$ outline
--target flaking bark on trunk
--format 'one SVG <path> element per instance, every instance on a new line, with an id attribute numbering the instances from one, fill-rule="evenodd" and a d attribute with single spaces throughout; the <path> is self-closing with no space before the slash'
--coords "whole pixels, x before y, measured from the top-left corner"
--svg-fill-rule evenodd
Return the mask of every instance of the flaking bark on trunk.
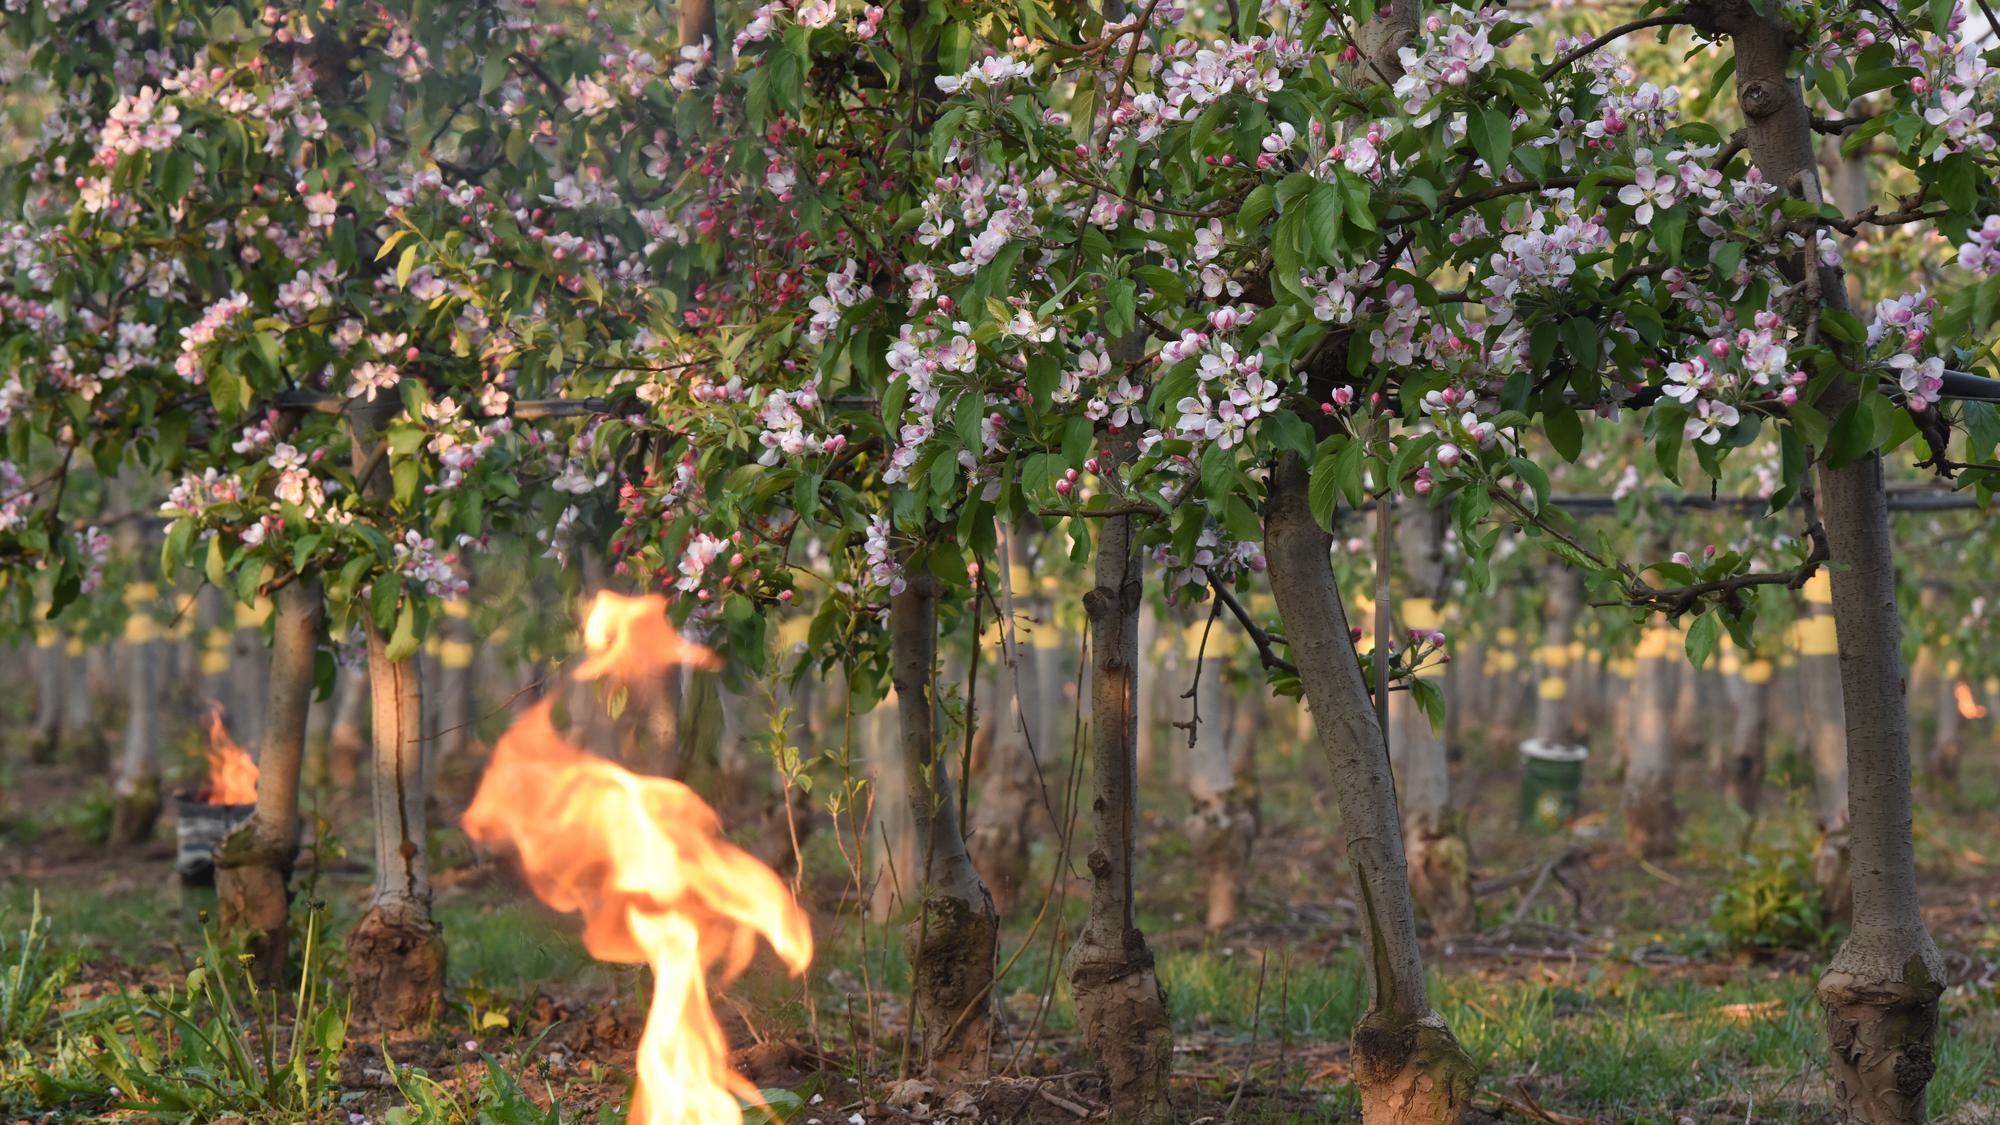
<path id="1" fill-rule="evenodd" d="M 1347 620 L 1330 561 L 1331 536 L 1314 521 L 1308 500 L 1309 473 L 1297 457 L 1287 454 L 1273 468 L 1264 522 L 1268 575 L 1321 746 L 1331 766 L 1334 799 L 1358 886 L 1369 1000 L 1354 1029 L 1353 1058 L 1365 1125 L 1424 1125 L 1461 1120 L 1469 1105 L 1477 1074 L 1473 1063 L 1429 1002 L 1418 943 L 1394 785 L 1385 742 L 1349 636 Z"/>
<path id="2" fill-rule="evenodd" d="M 937 658 L 936 581 L 926 561 L 906 559 L 904 590 L 891 596 L 889 628 L 902 764 L 916 846 L 918 871 L 903 874 L 906 894 L 913 890 L 920 910 L 905 928 L 905 943 L 913 975 L 914 1017 L 920 1025 L 923 1071 L 934 1080 L 952 1083 L 977 1082 L 989 1076 L 999 920 L 991 897 L 969 857 L 960 828 L 956 793 L 941 742 L 935 683 Z"/>
<path id="3" fill-rule="evenodd" d="M 1658 621 L 1649 626 L 1636 654 L 1626 768 L 1621 801 L 1628 847 L 1641 858 L 1656 859 L 1672 855 L 1677 848 L 1679 816 L 1674 802 L 1672 721 L 1677 664 L 1686 664 L 1680 636 L 1674 629 Z"/>
<path id="4" fill-rule="evenodd" d="M 1875 1124 L 1922 1121 L 1935 1055 L 1942 963 L 1919 911 L 1912 831 L 1910 740 L 1892 540 L 1881 456 L 1873 451 L 1842 467 L 1819 465 L 1819 503 L 1832 565 L 1832 593 L 1847 744 L 1854 926 L 1819 982 L 1818 993 L 1827 1018 L 1835 1108 L 1844 1121 Z M 1697 13 L 1705 26 L 1729 35 L 1735 48 L 1735 79 L 1752 157 L 1767 184 L 1819 203 L 1812 119 L 1791 64 L 1801 45 L 1785 12 L 1771 6 L 1761 12 L 1747 0 L 1715 0 Z M 1814 264 L 1819 298 L 1830 309 L 1846 312 L 1849 298 L 1842 269 Z M 1830 385 L 1814 405 L 1830 419 L 1857 405 L 1858 390 L 1844 377 Z"/>
<path id="5" fill-rule="evenodd" d="M 227 836 L 215 855 L 219 918 L 222 929 L 248 934 L 255 978 L 266 987 L 276 987 L 284 981 L 287 959 L 288 881 L 298 849 L 300 832 L 299 794 L 322 605 L 318 576 L 304 573 L 276 593 L 266 718 L 259 751 L 256 806 L 250 818 Z"/>
<path id="6" fill-rule="evenodd" d="M 1134 883 L 1139 715 L 1139 617 L 1142 599 L 1142 566 L 1130 515 L 1098 520 L 1094 587 L 1083 596 L 1090 633 L 1092 794 L 1091 801 L 1092 848 L 1086 859 L 1092 885 L 1087 920 L 1064 960 L 1086 1044 L 1108 1074 L 1113 1120 L 1122 1124 L 1172 1121 L 1168 1086 L 1173 1042 L 1152 953 L 1135 919 Z"/>

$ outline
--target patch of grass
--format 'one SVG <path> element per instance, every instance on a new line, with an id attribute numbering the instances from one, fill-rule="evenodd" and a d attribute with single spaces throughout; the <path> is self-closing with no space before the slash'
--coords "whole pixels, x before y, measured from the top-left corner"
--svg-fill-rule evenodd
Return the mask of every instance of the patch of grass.
<path id="1" fill-rule="evenodd" d="M 447 897 L 436 903 L 435 912 L 449 943 L 448 969 L 453 987 L 476 986 L 499 996 L 530 994 L 537 985 L 550 981 L 610 983 L 616 970 L 592 958 L 581 942 L 581 923 L 576 917 L 562 915 L 531 901 L 468 895 Z"/>
<path id="2" fill-rule="evenodd" d="M 48 921 L 42 913 L 40 895 L 36 893 L 24 925 L 17 932 L 0 922 L 0 1041 L 18 1047 L 30 1047 L 40 1042 L 48 1033 L 52 1014 L 65 986 L 75 977 L 82 957 L 75 949 L 60 954 L 50 945 Z"/>
<path id="3" fill-rule="evenodd" d="M 162 878 L 142 887 L 111 889 L 66 881 L 41 888 L 12 884 L 0 888 L 0 918 L 21 916 L 30 912 L 37 898 L 42 902 L 42 912 L 62 930 L 64 946 L 88 956 L 109 954 L 131 962 L 157 958 L 166 950 L 199 943 L 199 919 L 194 911 L 178 911 L 164 874 Z"/>

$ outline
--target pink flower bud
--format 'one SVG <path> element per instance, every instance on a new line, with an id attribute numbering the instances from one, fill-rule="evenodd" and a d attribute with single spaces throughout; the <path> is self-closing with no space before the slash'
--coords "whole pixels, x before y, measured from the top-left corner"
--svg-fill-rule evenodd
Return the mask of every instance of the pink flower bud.
<path id="1" fill-rule="evenodd" d="M 1073 487 L 1072 483 L 1067 479 L 1059 479 L 1055 484 L 1055 488 L 1058 493 L 1065 496 L 1069 494 Z"/>

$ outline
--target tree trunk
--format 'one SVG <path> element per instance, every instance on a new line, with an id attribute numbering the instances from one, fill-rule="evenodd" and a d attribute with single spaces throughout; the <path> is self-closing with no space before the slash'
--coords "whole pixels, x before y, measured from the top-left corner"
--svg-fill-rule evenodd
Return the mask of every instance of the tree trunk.
<path id="1" fill-rule="evenodd" d="M 910 819 L 911 804 L 900 759 L 900 741 L 891 718 L 900 708 L 893 689 L 875 708 L 859 718 L 857 725 L 863 742 L 864 767 L 872 790 L 871 816 L 864 845 L 868 853 L 870 914 L 874 922 L 887 923 L 915 898 L 913 884 L 919 873 Z"/>
<path id="2" fill-rule="evenodd" d="M 288 880 L 298 848 L 300 831 L 299 791 L 323 597 L 317 575 L 301 575 L 277 592 L 265 725 L 259 751 L 256 806 L 250 818 L 227 836 L 215 855 L 220 926 L 225 930 L 248 933 L 254 973 L 260 984 L 274 989 L 283 983 L 287 961 Z"/>
<path id="3" fill-rule="evenodd" d="M 1110 1083 L 1113 1120 L 1122 1124 L 1172 1121 L 1168 1084 L 1172 1061 L 1172 1037 L 1152 952 L 1136 922 L 1134 903 L 1134 849 L 1137 818 L 1138 666 L 1142 573 L 1130 515 L 1098 520 L 1094 588 L 1084 595 L 1091 649 L 1092 849 L 1086 860 L 1092 881 L 1088 917 L 1064 961 L 1085 1042 L 1106 1070 Z"/>
<path id="4" fill-rule="evenodd" d="M 127 662 L 128 710 L 118 778 L 114 786 L 114 805 L 110 844 L 123 847 L 141 843 L 152 836 L 162 805 L 158 752 L 162 735 L 159 709 L 161 645 L 153 636 L 151 619 L 143 616 L 144 608 L 136 605 L 127 627 Z"/>
<path id="5" fill-rule="evenodd" d="M 362 718 L 369 693 L 366 671 L 343 667 L 337 672 L 336 689 L 332 703 L 333 715 L 328 748 L 328 773 L 331 784 L 340 790 L 351 790 L 359 786 L 368 745 L 363 728 Z"/>
<path id="6" fill-rule="evenodd" d="M 1686 664 L 1679 632 L 1657 620 L 1647 628 L 1635 658 L 1635 674 L 1631 698 L 1632 716 L 1622 799 L 1627 845 L 1634 854 L 1650 860 L 1670 856 L 1676 851 L 1679 817 L 1674 803 L 1672 717 L 1675 705 L 1676 663 Z"/>
<path id="7" fill-rule="evenodd" d="M 1943 672 L 1936 680 L 1936 727 L 1928 763 L 1934 776 L 1948 783 L 1955 783 L 1958 779 L 1964 746 L 1964 717 L 1959 708 L 1957 692 L 1962 681 L 1960 664 L 1955 659 L 1942 662 Z"/>
<path id="8" fill-rule="evenodd" d="M 98 712 L 93 696 L 88 658 L 80 638 L 72 636 L 65 641 L 61 728 L 66 749 L 73 755 L 73 763 L 87 772 L 97 773 L 103 770 L 106 741 L 101 725 L 102 715 Z"/>
<path id="9" fill-rule="evenodd" d="M 1135 760 L 1135 778 L 1140 783 L 1157 776 L 1162 737 L 1163 696 L 1170 694 L 1161 690 L 1162 683 L 1171 681 L 1172 674 L 1164 663 L 1156 665 L 1157 675 L 1139 678 L 1136 690 L 1137 726 Z M 1160 652 L 1158 611 L 1152 604 L 1143 604 L 1140 609 L 1136 645 L 1136 653 L 1144 660 Z M 1167 756 L 1174 756 L 1170 745 Z"/>
<path id="10" fill-rule="evenodd" d="M 47 764 L 54 760 L 62 735 L 63 702 L 65 694 L 64 676 L 67 662 L 62 648 L 60 636 L 50 625 L 38 622 L 35 627 L 35 646 L 32 653 L 36 690 L 36 710 L 32 725 L 29 758 L 35 764 Z"/>
<path id="11" fill-rule="evenodd" d="M 1436 935 L 1446 937 L 1468 932 L 1475 924 L 1469 848 L 1452 804 L 1447 743 L 1407 691 L 1389 695 L 1391 744 L 1400 773 L 1403 836 L 1413 893 Z M 1444 546 L 1449 517 L 1446 508 L 1404 511 L 1396 526 L 1398 553 L 1415 594 L 1394 607 L 1393 621 L 1407 631 L 1441 631 L 1445 619 L 1439 601 L 1448 590 Z M 1444 694 L 1448 689 L 1443 665 L 1434 665 L 1421 676 Z"/>
<path id="12" fill-rule="evenodd" d="M 1766 763 L 1769 699 L 1772 670 L 1769 660 L 1751 656 L 1737 660 L 1735 668 L 1725 671 L 1725 683 L 1731 715 L 1731 723 L 1721 779 L 1726 796 L 1746 813 L 1754 816 L 1759 810 Z"/>
<path id="13" fill-rule="evenodd" d="M 1312 518 L 1308 498 L 1309 474 L 1297 457 L 1287 454 L 1273 468 L 1264 523 L 1269 578 L 1319 740 L 1331 766 L 1334 796 L 1359 890 L 1369 1001 L 1354 1030 L 1353 1057 L 1365 1125 L 1426 1125 L 1460 1120 L 1470 1103 L 1476 1068 L 1428 1000 L 1415 925 L 1393 782 L 1384 738 L 1348 634 L 1347 620 L 1330 561 L 1331 538 Z"/>
<path id="14" fill-rule="evenodd" d="M 1892 542 L 1881 456 L 1872 452 L 1841 468 L 1822 464 L 1818 472 L 1821 512 L 1834 571 L 1831 584 L 1846 731 L 1854 911 L 1854 927 L 1818 984 L 1829 1033 L 1836 1110 L 1845 1121 L 1878 1123 L 1922 1121 L 1928 1083 L 1934 1071 L 1942 963 L 1919 911 L 1912 832 L 1908 722 Z M 1819 203 L 1812 119 L 1791 66 L 1797 45 L 1786 14 L 1773 7 L 1762 13 L 1746 0 L 1718 0 L 1701 16 L 1734 41 L 1738 99 L 1746 119 L 1750 153 L 1766 182 Z M 1814 264 L 1820 299 L 1839 312 L 1848 308 L 1843 270 Z M 1857 405 L 1858 391 L 1843 377 L 1821 394 L 1815 406 L 1830 419 Z"/>
<path id="15" fill-rule="evenodd" d="M 431 1022 L 442 1012 L 446 952 L 440 931 L 431 914 L 432 896 L 427 851 L 422 729 L 423 699 L 420 666 L 413 653 L 392 661 L 387 637 L 371 612 L 363 611 L 371 708 L 372 788 L 376 867 L 374 889 L 368 908 L 349 935 L 346 947 L 350 990 L 356 1016 L 364 1024 L 396 1029 Z M 383 462 L 373 457 L 373 431 L 398 400 L 391 395 L 373 413 L 355 416 L 353 452 L 357 475 L 368 465 L 375 471 L 356 485 L 386 506 L 391 483 Z M 398 581 L 392 575 L 377 581 Z"/>
<path id="16" fill-rule="evenodd" d="M 1798 673 L 1802 689 L 1804 734 L 1813 766 L 1816 819 L 1821 835 L 1814 860 L 1815 880 L 1820 889 L 1823 908 L 1829 918 L 1846 922 L 1852 915 L 1847 731 L 1835 621 L 1833 617 L 1829 579 L 1823 572 L 1805 586 L 1806 613 L 1797 623 Z"/>
<path id="17" fill-rule="evenodd" d="M 1032 621 L 1041 602 L 1034 594 L 1034 572 L 1020 527 L 1007 531 L 1008 595 L 1016 616 L 1012 634 L 1013 667 L 1006 665 L 1008 623 L 1000 624 L 997 670 L 991 684 L 1007 701 L 1002 718 L 983 727 L 981 733 L 991 732 L 990 749 L 984 758 L 979 799 L 972 812 L 968 845 L 976 869 L 985 877 L 1001 916 L 1009 915 L 1019 903 L 1030 880 L 1031 827 L 1041 814 L 1037 756 L 1049 753 L 1037 727 L 1050 703 L 1040 695 L 1042 653 L 1028 642 L 1037 630 Z"/>
<path id="18" fill-rule="evenodd" d="M 1569 648 L 1580 603 L 1580 577 L 1565 565 L 1559 563 L 1552 565 L 1543 612 L 1541 642 L 1533 655 L 1538 677 L 1535 690 L 1536 703 L 1532 737 L 1550 744 L 1569 745 L 1573 738 L 1568 672 Z"/>
<path id="19" fill-rule="evenodd" d="M 913 977 L 914 1018 L 921 1026 L 923 1072 L 947 1083 L 978 1082 L 989 1076 L 999 921 L 991 898 L 965 848 L 958 817 L 958 795 L 948 770 L 949 755 L 941 752 L 935 680 L 937 659 L 935 579 L 925 561 L 906 560 L 907 585 L 890 602 L 890 636 L 903 769 L 920 869 L 914 876 L 920 909 L 904 932 Z"/>
<path id="20" fill-rule="evenodd" d="M 1210 630 L 1190 713 L 1196 724 L 1185 743 L 1187 750 L 1186 786 L 1192 807 L 1184 827 L 1206 885 L 1205 927 L 1210 932 L 1218 932 L 1235 920 L 1257 829 L 1256 813 L 1238 773 L 1225 718 L 1230 709 L 1225 674 L 1236 634 L 1227 630 L 1229 623 L 1218 619 Z M 1190 623 L 1188 652 L 1198 650 L 1207 614 Z"/>

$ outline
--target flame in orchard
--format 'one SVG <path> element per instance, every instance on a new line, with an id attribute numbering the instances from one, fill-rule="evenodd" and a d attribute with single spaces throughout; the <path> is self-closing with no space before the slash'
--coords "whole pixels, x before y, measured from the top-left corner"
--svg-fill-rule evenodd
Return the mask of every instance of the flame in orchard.
<path id="1" fill-rule="evenodd" d="M 725 982 L 747 966 L 761 936 L 795 973 L 803 972 L 812 957 L 810 924 L 776 873 L 723 839 L 718 815 L 688 787 L 674 780 L 640 776 L 573 746 L 554 729 L 548 700 L 533 707 L 500 740 L 462 825 L 481 845 L 511 847 L 537 897 L 558 910 L 582 913 L 587 950 L 601 960 L 651 965 L 655 991 L 638 1052 L 631 1125 L 712 1125 L 741 1122 L 740 1100 L 758 1101 L 756 1088 L 729 1068 L 727 1043 L 709 1002 L 707 972 L 717 968 Z M 588 655 L 576 678 L 641 676 L 681 663 L 715 667 L 715 654 L 680 637 L 666 620 L 664 599 L 598 595 L 583 630 Z"/>
<path id="2" fill-rule="evenodd" d="M 223 719 L 223 706 L 218 702 L 211 702 L 208 728 L 208 746 L 204 752 L 208 766 L 208 782 L 203 798 L 206 803 L 218 805 L 242 805 L 255 803 L 259 770 L 254 760 L 231 738 Z"/>
<path id="3" fill-rule="evenodd" d="M 1977 702 L 1969 683 L 1962 680 L 1954 685 L 1954 694 L 1958 710 L 1962 718 L 1969 720 L 1985 719 L 1989 710 Z"/>

